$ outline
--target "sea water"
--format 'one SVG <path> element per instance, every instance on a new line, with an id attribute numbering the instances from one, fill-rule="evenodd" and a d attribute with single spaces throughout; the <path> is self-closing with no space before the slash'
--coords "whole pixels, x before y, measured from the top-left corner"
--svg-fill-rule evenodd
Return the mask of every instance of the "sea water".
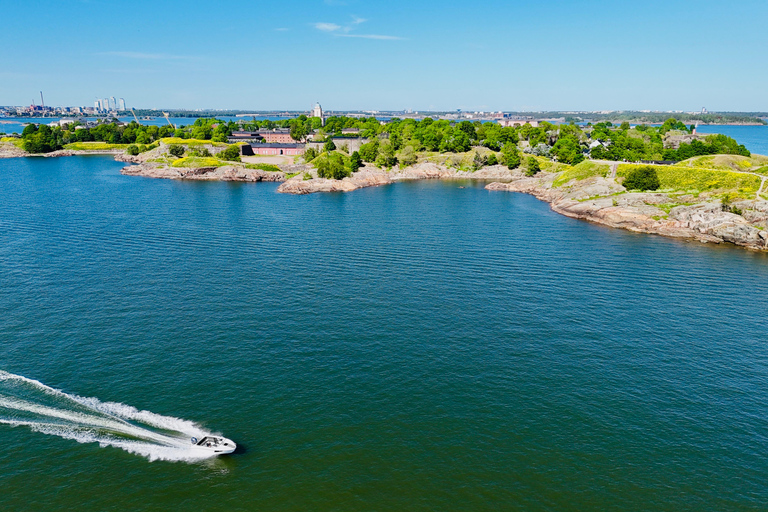
<path id="1" fill-rule="evenodd" d="M 119 175 L 120 164 L 107 157 L 0 159 L 0 418 L 0 510 L 269 510 L 762 510 L 768 502 L 768 315 L 768 256 L 729 246 L 707 245 L 612 229 L 558 215 L 529 195 L 485 191 L 483 184 L 423 181 L 342 193 L 295 196 L 276 194 L 276 184 L 212 183 L 159 180 Z M 197 432 L 217 432 L 239 443 L 236 455 L 196 462 L 160 453 L 169 442 Z"/>

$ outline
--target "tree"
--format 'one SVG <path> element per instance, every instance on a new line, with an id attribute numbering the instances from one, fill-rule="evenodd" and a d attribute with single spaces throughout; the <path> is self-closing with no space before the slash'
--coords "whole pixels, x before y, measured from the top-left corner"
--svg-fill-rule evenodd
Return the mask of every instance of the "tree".
<path id="1" fill-rule="evenodd" d="M 317 158 L 314 162 L 318 171 L 318 177 L 337 180 L 342 179 L 351 175 L 350 167 L 346 164 L 343 156 L 338 153 L 327 153 Z"/>
<path id="2" fill-rule="evenodd" d="M 309 133 L 309 129 L 305 123 L 298 119 L 292 121 L 290 129 L 290 134 L 292 139 L 296 141 L 303 141 Z"/>
<path id="3" fill-rule="evenodd" d="M 229 146 L 223 151 L 218 154 L 218 157 L 223 160 L 234 161 L 240 161 L 240 149 L 238 145 L 234 144 Z"/>
<path id="4" fill-rule="evenodd" d="M 361 145 L 359 152 L 361 157 L 363 161 L 371 163 L 375 162 L 378 156 L 379 143 L 377 139 L 375 139 L 368 143 Z"/>
<path id="5" fill-rule="evenodd" d="M 527 161 L 527 168 L 525 172 L 526 176 L 533 176 L 539 172 L 540 172 L 540 166 L 537 160 L 533 157 L 529 157 Z"/>
<path id="6" fill-rule="evenodd" d="M 126 152 L 128 155 L 135 156 L 139 154 L 139 149 L 137 145 L 131 144 L 126 148 Z"/>
<path id="7" fill-rule="evenodd" d="M 646 166 L 633 169 L 628 173 L 624 180 L 623 185 L 627 190 L 640 190 L 644 191 L 649 190 L 656 190 L 660 188 L 661 184 L 656 171 L 653 167 Z"/>
<path id="8" fill-rule="evenodd" d="M 184 154 L 185 153 L 185 149 L 183 145 L 173 144 L 171 144 L 168 148 L 168 152 L 173 156 L 181 158 Z"/>
<path id="9" fill-rule="evenodd" d="M 324 145 L 324 150 L 327 152 L 331 152 L 335 150 L 336 146 L 332 139 L 329 139 Z"/>
<path id="10" fill-rule="evenodd" d="M 363 166 L 363 162 L 359 152 L 355 150 L 352 154 L 350 158 L 350 170 L 352 173 L 357 172 L 359 168 Z"/>
<path id="11" fill-rule="evenodd" d="M 381 144 L 379 150 L 379 154 L 376 160 L 376 165 L 382 168 L 390 168 L 396 165 L 398 161 L 397 157 L 395 155 L 395 150 L 392 144 L 387 141 Z"/>
<path id="12" fill-rule="evenodd" d="M 491 153 L 488 157 L 487 161 L 487 165 L 489 166 L 493 166 L 498 164 L 498 159 L 495 153 Z"/>
<path id="13" fill-rule="evenodd" d="M 318 155 L 318 151 L 313 147 L 309 147 L 305 149 L 304 157 L 304 161 L 308 163 L 315 159 Z"/>
<path id="14" fill-rule="evenodd" d="M 520 153 L 515 144 L 511 143 L 506 143 L 502 150 L 502 163 L 506 165 L 510 169 L 514 169 L 520 166 L 521 162 L 521 157 Z"/>
<path id="15" fill-rule="evenodd" d="M 398 159 L 402 167 L 405 167 L 416 164 L 418 159 L 415 151 L 412 145 L 407 145 L 401 152 Z"/>

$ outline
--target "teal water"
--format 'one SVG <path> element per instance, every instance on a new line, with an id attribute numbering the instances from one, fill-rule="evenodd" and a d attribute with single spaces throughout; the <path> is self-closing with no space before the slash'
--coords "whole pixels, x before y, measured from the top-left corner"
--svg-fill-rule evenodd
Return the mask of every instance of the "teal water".
<path id="1" fill-rule="evenodd" d="M 480 183 L 414 182 L 341 194 L 287 196 L 275 193 L 275 184 L 191 183 L 120 176 L 120 164 L 105 157 L 0 159 L 0 370 L 43 383 L 0 378 L 0 419 L 24 424 L 0 424 L 0 510 L 230 510 L 765 510 L 768 499 L 768 316 L 768 257 L 732 247 L 703 245 L 610 229 L 559 216 L 529 195 L 487 192 Z M 190 461 L 162 451 L 155 435 L 180 436 L 197 430 L 224 434 L 242 446 L 238 454 L 216 460 Z M 55 423 L 57 427 L 29 428 L 33 422 Z M 56 395 L 41 384 L 69 393 Z M 153 413 L 143 417 L 128 406 Z"/>

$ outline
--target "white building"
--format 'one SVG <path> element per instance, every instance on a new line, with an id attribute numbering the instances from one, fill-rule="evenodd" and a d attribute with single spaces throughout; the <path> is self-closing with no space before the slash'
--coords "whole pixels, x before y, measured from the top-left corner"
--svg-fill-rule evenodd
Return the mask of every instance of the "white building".
<path id="1" fill-rule="evenodd" d="M 323 111 L 321 106 L 318 101 L 314 107 L 312 113 L 312 117 L 319 117 L 321 120 L 322 125 L 324 126 L 324 118 Z"/>
<path id="2" fill-rule="evenodd" d="M 118 105 L 120 111 L 124 111 L 126 110 L 125 101 L 122 97 L 121 99 L 120 97 Z"/>

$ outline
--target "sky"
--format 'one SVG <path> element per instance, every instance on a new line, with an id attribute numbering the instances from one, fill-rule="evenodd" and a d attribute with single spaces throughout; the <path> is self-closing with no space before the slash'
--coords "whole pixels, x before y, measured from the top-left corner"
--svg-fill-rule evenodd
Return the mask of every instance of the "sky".
<path id="1" fill-rule="evenodd" d="M 94 0 L 6 0 L 0 12 L 0 105 L 29 105 L 43 91 L 47 106 L 92 106 L 96 97 L 123 97 L 134 108 L 240 109 L 249 110 L 307 110 L 317 101 L 327 110 L 461 110 L 470 111 L 645 110 L 768 111 L 768 29 L 767 0 L 664 0 L 437 1 L 285 0 L 270 2 L 168 0 L 117 2 Z"/>

